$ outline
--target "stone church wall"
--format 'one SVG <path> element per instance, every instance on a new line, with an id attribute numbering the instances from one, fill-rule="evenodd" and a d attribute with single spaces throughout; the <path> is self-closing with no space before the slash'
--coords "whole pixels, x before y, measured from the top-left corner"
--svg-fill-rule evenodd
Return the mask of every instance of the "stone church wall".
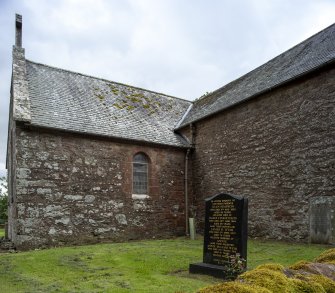
<path id="1" fill-rule="evenodd" d="M 63 133 L 52 133 L 36 129 L 31 130 L 20 127 L 16 131 L 16 160 L 17 164 L 16 177 L 16 198 L 17 216 L 15 245 L 20 249 L 67 244 L 77 244 L 103 241 L 104 239 L 120 241 L 124 240 L 181 235 L 185 233 L 184 198 L 184 170 L 185 150 L 123 143 Z M 132 194 L 132 158 L 138 152 L 144 152 L 149 158 L 149 197 L 145 198 Z"/>
<path id="2" fill-rule="evenodd" d="M 334 110 L 335 92 L 335 70 L 329 68 L 321 72 L 316 73 L 232 108 L 210 118 L 195 123 L 195 150 L 192 157 L 193 162 L 193 188 L 198 207 L 197 214 L 198 230 L 202 231 L 204 215 L 204 198 L 223 192 L 249 197 L 249 235 L 280 239 L 304 241 L 309 239 L 309 202 L 312 197 L 321 196 L 335 196 L 335 114 Z M 181 131 L 190 137 L 190 130 L 186 128 Z"/>

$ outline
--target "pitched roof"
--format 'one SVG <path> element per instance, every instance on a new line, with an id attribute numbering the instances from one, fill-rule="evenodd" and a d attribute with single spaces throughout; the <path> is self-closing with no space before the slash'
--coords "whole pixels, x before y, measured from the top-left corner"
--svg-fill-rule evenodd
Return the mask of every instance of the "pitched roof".
<path id="1" fill-rule="evenodd" d="M 134 87 L 52 67 L 32 62 L 27 60 L 26 67 L 29 95 L 31 106 L 31 125 L 50 128 L 105 136 L 180 147 L 187 147 L 187 142 L 177 134 L 173 130 L 188 108 L 191 102 L 166 95 Z"/>
<path id="2" fill-rule="evenodd" d="M 183 120 L 178 126 L 179 129 L 188 124 L 199 120 L 214 114 L 258 95 L 290 81 L 335 60 L 335 23 L 327 28 L 259 67 L 250 72 L 238 79 L 222 87 L 206 96 L 195 101 L 192 108 Z"/>

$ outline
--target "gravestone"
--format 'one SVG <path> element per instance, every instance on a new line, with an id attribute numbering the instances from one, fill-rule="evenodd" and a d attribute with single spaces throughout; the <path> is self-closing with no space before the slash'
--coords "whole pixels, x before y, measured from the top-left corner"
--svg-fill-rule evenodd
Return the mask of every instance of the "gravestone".
<path id="1" fill-rule="evenodd" d="M 238 253 L 246 262 L 247 258 L 247 222 L 248 202 L 247 198 L 221 193 L 205 200 L 205 227 L 204 236 L 203 263 L 190 264 L 189 269 L 189 273 L 197 273 L 211 275 L 217 277 L 224 278 L 232 256 L 235 257 Z"/>
<path id="2" fill-rule="evenodd" d="M 335 196 L 317 196 L 310 199 L 309 213 L 310 229 L 310 243 L 329 244 L 335 244 Z"/>

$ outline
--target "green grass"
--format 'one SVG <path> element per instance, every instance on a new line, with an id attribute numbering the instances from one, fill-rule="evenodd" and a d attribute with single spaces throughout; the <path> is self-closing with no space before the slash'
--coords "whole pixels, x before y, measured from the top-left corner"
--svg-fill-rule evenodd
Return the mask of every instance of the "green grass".
<path id="1" fill-rule="evenodd" d="M 0 292 L 150 292 L 193 292 L 202 287 L 219 282 L 219 280 L 206 276 L 188 274 L 188 263 L 199 262 L 202 258 L 202 238 L 194 241 L 182 238 L 171 240 L 158 240 L 123 243 L 114 243 L 50 249 L 10 254 L 0 254 Z M 248 243 L 248 267 L 252 268 L 262 263 L 277 262 L 286 266 L 302 259 L 311 260 L 328 247 L 319 245 L 300 245 L 277 242 L 266 242 L 251 240 Z"/>
<path id="2" fill-rule="evenodd" d="M 4 229 L 0 228 L 0 237 L 2 237 L 6 234 L 5 233 Z"/>

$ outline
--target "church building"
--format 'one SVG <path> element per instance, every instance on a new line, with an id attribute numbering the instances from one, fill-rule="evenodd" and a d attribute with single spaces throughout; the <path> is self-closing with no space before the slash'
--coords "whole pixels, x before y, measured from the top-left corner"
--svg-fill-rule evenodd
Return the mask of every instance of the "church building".
<path id="1" fill-rule="evenodd" d="M 195 217 L 197 232 L 202 233 L 204 218 L 204 199 L 222 192 L 248 197 L 249 203 L 249 235 L 252 237 L 335 244 L 335 24 L 327 28 L 236 80 L 192 102 L 160 93 L 34 62 L 26 59 L 22 43 L 22 17 L 16 15 L 16 41 L 13 47 L 13 58 L 7 152 L 9 198 L 8 203 L 8 236 L 17 249 L 23 249 L 100 242 L 173 237 L 188 234 L 188 217 Z"/>

